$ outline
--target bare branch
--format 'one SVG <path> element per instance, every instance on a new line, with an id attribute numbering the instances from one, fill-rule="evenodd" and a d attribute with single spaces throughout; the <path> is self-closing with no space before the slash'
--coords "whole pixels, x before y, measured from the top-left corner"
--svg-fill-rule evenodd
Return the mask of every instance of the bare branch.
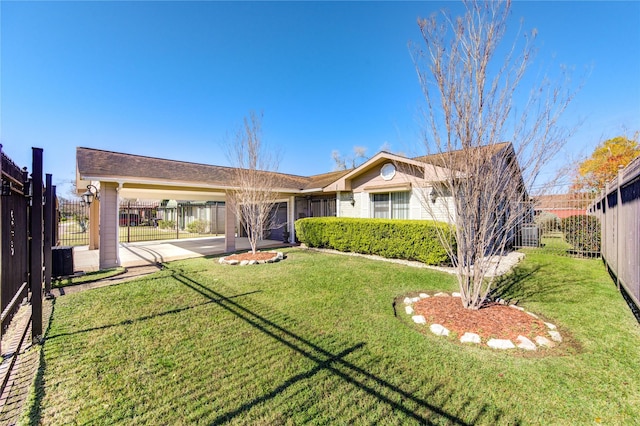
<path id="1" fill-rule="evenodd" d="M 252 252 L 256 253 L 258 241 L 263 239 L 267 231 L 276 226 L 274 208 L 278 198 L 277 187 L 277 178 L 278 158 L 276 154 L 263 144 L 261 129 L 262 115 L 251 112 L 249 117 L 244 117 L 243 126 L 237 131 L 234 141 L 227 146 L 227 156 L 230 163 L 234 166 L 231 184 L 232 189 L 227 191 L 227 201 L 231 205 L 247 234 Z"/>
<path id="2" fill-rule="evenodd" d="M 511 246 L 520 225 L 531 213 L 527 208 L 528 192 L 545 164 L 558 152 L 565 142 L 569 132 L 558 126 L 558 121 L 574 94 L 568 88 L 568 80 L 555 82 L 545 79 L 532 89 L 523 110 L 516 109 L 515 100 L 534 55 L 533 41 L 536 31 L 524 35 L 524 43 L 518 43 L 518 38 L 503 52 L 501 43 L 505 35 L 510 11 L 510 1 L 465 1 L 466 14 L 455 19 L 446 14 L 418 20 L 424 44 L 412 47 L 414 61 L 426 103 L 424 143 L 428 154 L 424 161 L 433 167 L 425 167 L 425 180 L 435 182 L 429 187 L 424 186 L 423 205 L 433 218 L 443 218 L 455 225 L 456 244 L 452 245 L 444 230 L 441 236 L 442 243 L 447 246 L 457 271 L 464 307 L 479 309 L 487 299 L 493 282 L 491 270 L 499 265 L 501 257 Z"/>

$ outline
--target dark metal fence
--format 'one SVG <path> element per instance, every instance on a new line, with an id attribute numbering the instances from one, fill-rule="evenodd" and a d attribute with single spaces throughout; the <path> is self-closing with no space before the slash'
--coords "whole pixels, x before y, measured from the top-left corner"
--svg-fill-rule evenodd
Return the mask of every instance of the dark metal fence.
<path id="1" fill-rule="evenodd" d="M 1 157 L 2 167 L 2 195 L 0 199 L 0 208 L 1 262 L 1 285 L 0 294 L 2 313 L 2 331 L 6 329 L 11 319 L 19 307 L 16 301 L 26 298 L 28 290 L 29 245 L 28 238 L 28 209 L 29 203 L 27 182 L 28 178 L 26 167 L 23 171 L 2 152 Z"/>
<path id="2" fill-rule="evenodd" d="M 0 208 L 0 304 L 2 308 L 0 332 L 4 333 L 24 298 L 28 296 L 31 306 L 31 326 L 32 342 L 39 343 L 42 337 L 42 305 L 43 293 L 50 295 L 52 266 L 51 261 L 52 242 L 55 238 L 54 220 L 55 188 L 52 184 L 52 175 L 46 174 L 47 188 L 43 182 L 43 150 L 39 148 L 32 148 L 32 171 L 29 176 L 26 167 L 21 169 L 3 153 L 0 144 L 0 167 L 1 185 Z M 3 372 L 11 370 L 16 357 L 10 357 L 9 366 Z M 7 374 L 2 377 L 2 388 L 6 384 Z"/>
<path id="3" fill-rule="evenodd" d="M 89 207 L 79 199 L 70 199 L 58 198 L 58 244 L 64 246 L 68 246 L 89 245 Z"/>
<path id="4" fill-rule="evenodd" d="M 121 202 L 119 214 L 120 242 L 152 241 L 157 240 L 204 237 L 224 234 L 225 214 L 225 205 L 221 202 L 171 201 L 167 200 L 163 201 L 147 202 L 125 200 Z"/>
<path id="5" fill-rule="evenodd" d="M 532 212 L 528 220 L 520 226 L 516 233 L 515 245 L 519 248 L 524 247 L 532 249 L 542 250 L 556 254 L 581 257 L 599 257 L 601 249 L 601 235 L 599 219 L 587 211 L 594 198 L 594 194 L 569 192 L 558 192 L 562 188 L 551 188 L 541 194 L 534 196 L 531 201 L 525 204 L 524 210 Z"/>
<path id="6" fill-rule="evenodd" d="M 634 160 L 624 169 L 620 171 L 616 179 L 610 182 L 590 207 L 589 211 L 601 221 L 603 235 L 602 256 L 605 263 L 616 279 L 618 285 L 623 287 L 636 306 L 640 308 L 640 157 Z"/>
<path id="7" fill-rule="evenodd" d="M 224 234 L 225 212 L 224 202 L 188 202 L 146 201 L 123 200 L 120 205 L 119 212 L 119 242 L 153 241 L 158 240 L 205 237 Z M 89 207 L 79 199 L 58 199 L 58 244 L 64 246 L 89 245 Z"/>

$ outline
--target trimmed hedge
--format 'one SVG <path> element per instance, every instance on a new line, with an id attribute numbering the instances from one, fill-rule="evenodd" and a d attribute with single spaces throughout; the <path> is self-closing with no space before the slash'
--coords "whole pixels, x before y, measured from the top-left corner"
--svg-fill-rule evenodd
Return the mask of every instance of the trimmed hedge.
<path id="1" fill-rule="evenodd" d="M 325 217 L 300 219 L 295 222 L 296 235 L 299 241 L 311 247 L 334 249 L 339 251 L 378 255 L 384 257 L 420 261 L 430 265 L 439 265 L 450 264 L 450 259 L 437 234 L 439 228 L 444 230 L 448 228 L 447 224 L 431 221 L 347 218 Z"/>
<path id="2" fill-rule="evenodd" d="M 575 215 L 562 219 L 561 224 L 566 242 L 572 245 L 576 251 L 596 254 L 600 252 L 601 244 L 601 233 L 599 220 L 595 216 L 579 215 Z"/>

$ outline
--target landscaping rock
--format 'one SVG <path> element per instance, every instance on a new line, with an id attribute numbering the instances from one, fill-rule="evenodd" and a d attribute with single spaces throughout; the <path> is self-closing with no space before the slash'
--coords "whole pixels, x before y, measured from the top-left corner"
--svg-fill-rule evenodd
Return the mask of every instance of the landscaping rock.
<path id="1" fill-rule="evenodd" d="M 412 307 L 413 306 L 408 305 L 406 306 L 405 307 L 406 314 L 411 315 L 412 315 L 414 311 Z"/>
<path id="2" fill-rule="evenodd" d="M 424 293 L 420 293 L 419 296 L 421 298 L 428 298 L 429 296 L 428 294 Z"/>
<path id="3" fill-rule="evenodd" d="M 412 299 L 412 303 L 414 303 L 419 301 L 422 299 L 419 297 L 415 297 L 413 298 Z"/>
<path id="4" fill-rule="evenodd" d="M 258 264 L 258 261 L 254 260 L 250 260 L 249 262 L 248 260 L 248 265 L 253 265 Z"/>
<path id="5" fill-rule="evenodd" d="M 488 346 L 494 349 L 515 349 L 516 346 L 510 340 L 506 339 L 490 339 L 487 343 Z"/>
<path id="6" fill-rule="evenodd" d="M 245 266 L 249 264 L 249 261 L 247 260 L 243 260 L 240 262 L 240 266 Z"/>
<path id="7" fill-rule="evenodd" d="M 558 331 L 553 330 L 549 330 L 548 332 L 551 337 L 553 341 L 558 342 L 562 342 L 562 337 Z"/>
<path id="8" fill-rule="evenodd" d="M 555 346 L 555 344 L 551 341 L 545 337 L 541 336 L 537 336 L 535 337 L 535 341 L 539 346 L 543 346 L 551 348 Z"/>
<path id="9" fill-rule="evenodd" d="M 524 311 L 524 308 L 514 305 L 508 305 L 509 307 L 522 311 Z"/>
<path id="10" fill-rule="evenodd" d="M 537 315 L 530 312 L 526 312 L 526 313 L 534 318 L 538 319 L 539 317 Z"/>
<path id="11" fill-rule="evenodd" d="M 465 332 L 463 336 L 460 338 L 460 342 L 463 343 L 472 343 L 479 344 L 481 343 L 481 339 L 479 335 L 475 333 L 467 332 Z"/>
<path id="12" fill-rule="evenodd" d="M 452 292 L 451 296 L 453 297 L 457 297 L 459 298 L 461 297 L 461 293 L 459 292 Z"/>
<path id="13" fill-rule="evenodd" d="M 443 326 L 439 324 L 432 324 L 430 327 L 430 331 L 435 334 L 441 336 L 448 336 L 450 332 L 448 329 Z"/>
<path id="14" fill-rule="evenodd" d="M 412 320 L 417 324 L 426 324 L 426 319 L 421 315 L 416 315 L 412 317 Z"/>
<path id="15" fill-rule="evenodd" d="M 408 297 L 407 296 L 404 300 L 404 303 L 408 305 L 412 303 L 412 299 Z"/>
<path id="16" fill-rule="evenodd" d="M 553 324 L 546 322 L 545 321 L 545 325 L 551 330 L 555 330 L 557 327 Z"/>
<path id="17" fill-rule="evenodd" d="M 229 260 L 225 262 L 228 264 L 231 265 L 237 265 L 240 263 L 236 260 Z"/>
<path id="18" fill-rule="evenodd" d="M 451 296 L 447 293 L 441 292 L 439 292 L 434 295 L 434 296 L 439 297 L 449 297 Z"/>
<path id="19" fill-rule="evenodd" d="M 517 337 L 516 342 L 516 346 L 519 348 L 527 350 L 537 350 L 537 348 L 536 344 L 526 337 L 521 335 Z"/>

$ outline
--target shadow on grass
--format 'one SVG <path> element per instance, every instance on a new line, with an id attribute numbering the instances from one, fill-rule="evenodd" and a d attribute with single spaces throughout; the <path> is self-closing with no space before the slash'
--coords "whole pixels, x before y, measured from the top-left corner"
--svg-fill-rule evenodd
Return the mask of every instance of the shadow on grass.
<path id="1" fill-rule="evenodd" d="M 42 424 L 42 414 L 41 405 L 45 392 L 44 374 L 47 367 L 44 350 L 44 342 L 46 342 L 56 311 L 56 299 L 52 299 L 51 311 L 44 336 L 43 337 L 43 344 L 40 345 L 39 352 L 39 363 L 32 389 L 33 393 L 33 401 L 28 402 L 28 411 L 26 414 L 28 419 L 29 425 L 38 425 Z"/>
<path id="2" fill-rule="evenodd" d="M 110 328 L 133 324 L 133 323 L 140 322 L 175 314 L 181 313 L 198 307 L 220 302 L 220 300 L 210 300 L 205 302 L 188 306 L 182 308 L 178 308 L 151 315 L 144 316 L 137 318 L 124 320 L 118 323 L 89 328 L 72 332 L 53 335 L 45 338 L 45 340 L 52 340 L 59 337 L 76 335 L 93 331 L 109 329 Z M 225 299 L 233 299 L 261 292 L 258 290 L 233 296 L 225 297 Z"/>
<path id="3" fill-rule="evenodd" d="M 488 405 L 483 403 L 473 421 L 469 423 L 435 405 L 404 390 L 384 379 L 346 360 L 346 356 L 363 348 L 365 343 L 360 342 L 336 354 L 289 330 L 261 315 L 241 305 L 210 288 L 186 276 L 180 271 L 174 271 L 173 277 L 179 282 L 200 294 L 238 318 L 287 347 L 315 363 L 314 367 L 302 373 L 293 376 L 287 379 L 273 389 L 242 404 L 238 407 L 220 415 L 209 424 L 216 425 L 226 423 L 235 419 L 253 408 L 274 398 L 298 382 L 308 379 L 322 371 L 326 371 L 365 392 L 376 399 L 380 403 L 385 404 L 395 411 L 400 412 L 421 424 L 432 424 L 430 417 L 434 415 L 450 424 L 464 425 L 476 423 L 479 419 L 486 420 Z M 435 395 L 442 386 L 434 385 L 429 395 Z M 422 410 L 417 410 L 409 406 L 418 407 Z"/>
<path id="4" fill-rule="evenodd" d="M 535 277 L 545 265 L 536 265 L 528 266 L 518 265 L 509 273 L 497 278 L 491 293 L 491 298 L 499 298 L 504 300 L 510 304 L 517 304 L 523 301 L 540 301 L 546 296 L 562 291 L 563 283 L 547 281 L 542 282 Z"/>

